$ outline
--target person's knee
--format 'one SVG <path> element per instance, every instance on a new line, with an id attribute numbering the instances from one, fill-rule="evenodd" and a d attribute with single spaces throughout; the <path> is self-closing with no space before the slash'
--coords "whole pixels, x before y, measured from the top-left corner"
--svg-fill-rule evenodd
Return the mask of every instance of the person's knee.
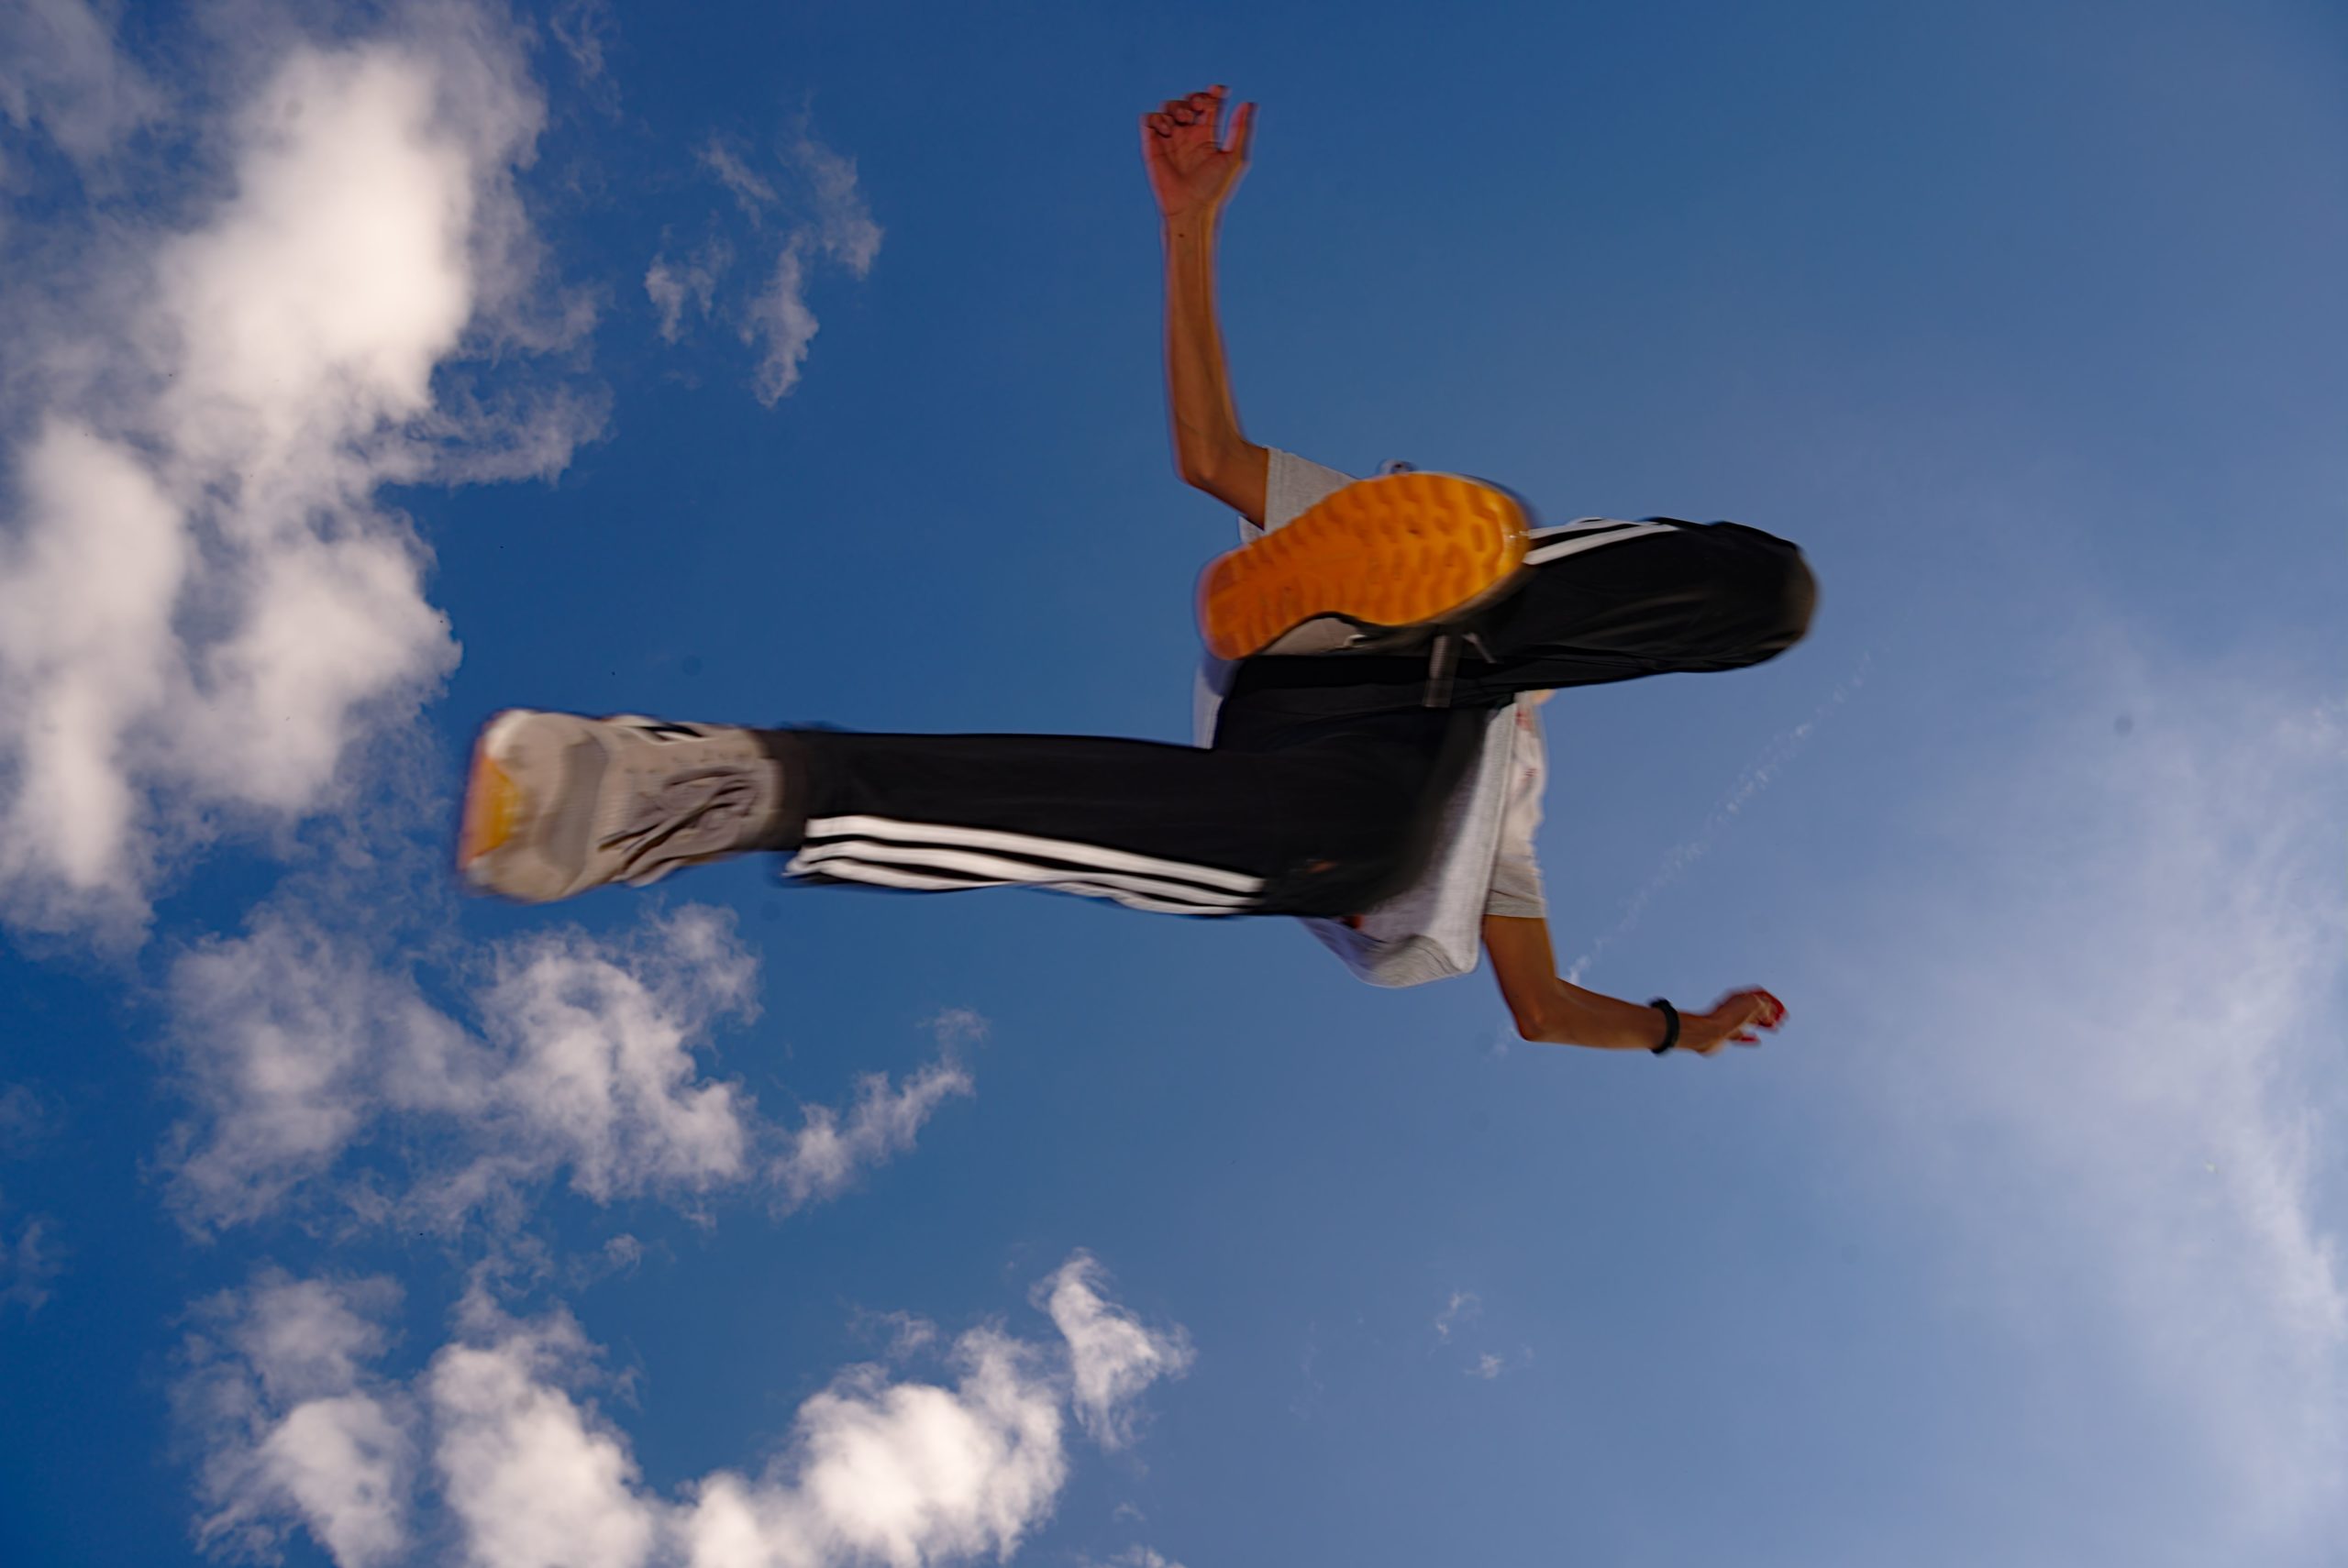
<path id="1" fill-rule="evenodd" d="M 1818 593 L 1816 580 L 1798 547 L 1787 545 L 1781 557 L 1774 602 L 1775 620 L 1774 652 L 1780 652 L 1801 640 L 1808 633 L 1816 607 Z"/>
<path id="2" fill-rule="evenodd" d="M 1806 635 L 1817 603 L 1817 584 L 1799 547 L 1776 536 L 1739 527 L 1745 548 L 1739 550 L 1729 590 L 1733 648 L 1730 653 L 1731 668 L 1760 663 L 1791 647 Z"/>

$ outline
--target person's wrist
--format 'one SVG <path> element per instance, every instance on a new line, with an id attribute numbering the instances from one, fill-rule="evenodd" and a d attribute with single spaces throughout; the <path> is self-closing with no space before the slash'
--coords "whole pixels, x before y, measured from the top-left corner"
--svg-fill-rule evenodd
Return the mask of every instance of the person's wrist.
<path id="1" fill-rule="evenodd" d="M 1659 1043 L 1648 1046 L 1651 1053 L 1659 1055 L 1675 1049 L 1680 1043 L 1682 1032 L 1682 1016 L 1667 999 L 1656 998 L 1650 1000 L 1648 1007 L 1662 1016 L 1664 1027 Z"/>
<path id="2" fill-rule="evenodd" d="M 1194 204 L 1180 209 L 1161 209 L 1162 224 L 1169 238 L 1211 236 L 1219 218 L 1221 203 L 1219 199 Z"/>

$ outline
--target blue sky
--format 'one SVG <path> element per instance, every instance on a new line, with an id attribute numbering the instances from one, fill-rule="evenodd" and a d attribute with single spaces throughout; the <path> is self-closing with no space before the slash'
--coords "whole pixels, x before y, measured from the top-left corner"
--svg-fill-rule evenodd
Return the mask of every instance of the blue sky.
<path id="1" fill-rule="evenodd" d="M 2320 1564 L 2348 1532 L 2348 1304 L 2343 1222 L 2342 545 L 2348 37 L 2321 6 L 1594 6 L 800 7 L 121 6 L 19 0 L 0 27 L 0 1556 L 11 1562 L 581 1564 L 1013 1562 L 1106 1568 L 1315 1562 Z M 1541 843 L 1561 965 L 1615 995 L 1776 990 L 1789 1027 L 1735 1060 L 1634 1059 L 1516 1043 L 1487 977 L 1394 993 L 1358 986 L 1293 926 L 1177 922 L 1030 894 L 903 898 L 788 889 L 748 862 L 543 911 L 460 899 L 445 868 L 463 747 L 500 705 L 885 728 L 1187 735 L 1193 579 L 1231 520 L 1172 478 L 1159 381 L 1157 238 L 1135 124 L 1157 100 L 1216 80 L 1263 105 L 1254 163 L 1225 223 L 1222 294 L 1240 410 L 1251 436 L 1357 472 L 1392 458 L 1505 479 L 1556 521 L 1585 513 L 1737 518 L 1801 542 L 1823 590 L 1812 636 L 1756 670 L 1569 692 L 1546 709 L 1554 769 Z"/>

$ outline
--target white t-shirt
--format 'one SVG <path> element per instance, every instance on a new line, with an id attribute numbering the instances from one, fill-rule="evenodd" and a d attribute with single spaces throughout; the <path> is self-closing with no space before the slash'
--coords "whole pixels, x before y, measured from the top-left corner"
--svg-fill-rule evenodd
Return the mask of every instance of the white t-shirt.
<path id="1" fill-rule="evenodd" d="M 1468 973 L 1479 961 L 1482 914 L 1539 918 L 1546 913 L 1534 846 L 1547 766 L 1535 695 L 1496 708 L 1446 811 L 1442 835 L 1424 872 L 1413 886 L 1361 916 L 1359 926 L 1317 918 L 1303 922 L 1357 975 L 1375 985 L 1407 986 Z M 1284 525 L 1327 495 L 1354 481 L 1354 477 L 1275 449 L 1269 452 L 1264 527 L 1242 521 L 1243 543 Z M 1211 660 L 1202 670 L 1194 710 L 1198 744 L 1211 745 L 1215 716 L 1234 667 Z M 1279 645 L 1290 651 L 1340 646 L 1345 636 L 1335 622 Z"/>

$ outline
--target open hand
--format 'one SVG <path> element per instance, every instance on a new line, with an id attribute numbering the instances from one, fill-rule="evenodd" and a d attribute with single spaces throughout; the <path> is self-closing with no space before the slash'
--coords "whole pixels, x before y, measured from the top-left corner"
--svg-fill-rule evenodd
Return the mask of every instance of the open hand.
<path id="1" fill-rule="evenodd" d="M 1246 166 L 1256 105 L 1243 103 L 1232 118 L 1227 147 L 1219 129 L 1228 90 L 1218 85 L 1168 102 L 1141 118 L 1141 138 L 1146 166 L 1161 212 L 1168 220 L 1213 213 L 1235 188 Z"/>
<path id="2" fill-rule="evenodd" d="M 1682 1014 L 1678 1048 L 1711 1056 L 1727 1044 L 1758 1045 L 1760 1031 L 1779 1028 L 1787 1013 L 1783 1004 L 1767 990 L 1753 988 L 1731 993 L 1706 1014 Z"/>

